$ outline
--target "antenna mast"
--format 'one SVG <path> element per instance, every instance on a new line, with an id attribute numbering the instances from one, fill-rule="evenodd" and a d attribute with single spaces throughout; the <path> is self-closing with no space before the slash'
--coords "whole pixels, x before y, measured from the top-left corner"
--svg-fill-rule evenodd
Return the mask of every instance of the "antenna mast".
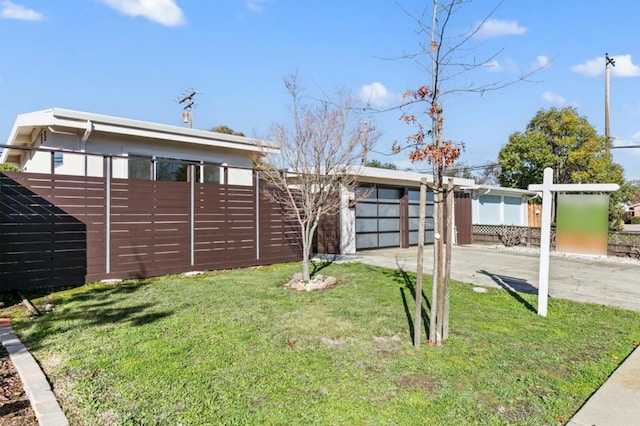
<path id="1" fill-rule="evenodd" d="M 183 123 L 189 123 L 189 128 L 193 128 L 193 114 L 192 112 L 194 105 L 193 97 L 198 93 L 192 89 L 187 90 L 189 93 L 185 95 L 181 95 L 183 96 L 177 100 L 179 104 L 187 103 L 186 104 L 183 109 L 184 110 L 183 115 Z"/>

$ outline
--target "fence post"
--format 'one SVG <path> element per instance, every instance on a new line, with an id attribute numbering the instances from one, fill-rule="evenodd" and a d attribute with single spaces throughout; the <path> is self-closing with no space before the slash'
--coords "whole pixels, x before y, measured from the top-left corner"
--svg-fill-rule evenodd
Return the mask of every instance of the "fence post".
<path id="1" fill-rule="evenodd" d="M 256 260 L 260 260 L 260 186 L 259 171 L 254 171 L 255 198 L 255 222 L 256 220 L 255 228 L 256 256 Z"/>
<path id="2" fill-rule="evenodd" d="M 111 272 L 110 262 L 111 240 L 110 242 L 111 222 L 110 214 L 111 204 L 111 187 L 112 165 L 112 157 L 107 155 L 104 159 L 106 163 L 105 166 L 105 210 L 106 208 L 105 216 L 105 220 L 106 236 L 105 240 L 106 244 L 106 250 L 105 269 L 107 274 Z"/>
<path id="3" fill-rule="evenodd" d="M 196 177 L 194 164 L 189 164 L 190 172 L 189 171 L 190 183 L 190 256 L 191 266 L 194 266 L 195 262 L 195 209 L 195 202 L 194 198 L 195 190 L 195 183 Z"/>

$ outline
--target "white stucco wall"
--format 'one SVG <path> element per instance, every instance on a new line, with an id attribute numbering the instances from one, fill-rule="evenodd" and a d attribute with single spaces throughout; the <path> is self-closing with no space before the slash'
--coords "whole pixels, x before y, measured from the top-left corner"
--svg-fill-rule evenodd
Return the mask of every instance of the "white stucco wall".
<path id="1" fill-rule="evenodd" d="M 252 160 L 249 152 L 183 143 L 174 143 L 161 140 L 155 140 L 127 137 L 115 137 L 108 135 L 92 134 L 84 145 L 81 141 L 80 136 L 56 133 L 47 130 L 46 141 L 36 146 L 43 148 L 60 149 L 123 156 L 134 154 L 153 157 L 163 157 L 191 161 L 202 161 L 212 163 L 226 163 L 228 168 L 228 184 L 252 186 Z M 64 152 L 62 164 L 54 169 L 56 174 L 103 176 L 104 172 L 104 162 L 102 157 Z M 23 170 L 28 172 L 47 173 L 51 172 L 51 153 L 38 151 L 27 156 L 22 166 Z M 113 177 L 120 178 L 128 178 L 128 164 L 126 159 L 117 158 L 113 160 Z"/>
<path id="2" fill-rule="evenodd" d="M 341 187 L 340 229 L 340 254 L 352 254 L 356 253 L 355 224 L 355 208 L 350 206 L 355 198 L 355 194 L 353 191 L 349 191 L 345 188 Z"/>

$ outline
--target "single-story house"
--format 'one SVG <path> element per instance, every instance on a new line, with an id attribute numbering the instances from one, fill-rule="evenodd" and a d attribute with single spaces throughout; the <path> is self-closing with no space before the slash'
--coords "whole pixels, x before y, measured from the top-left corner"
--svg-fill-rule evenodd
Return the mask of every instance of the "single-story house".
<path id="1" fill-rule="evenodd" d="M 26 172 L 89 176 L 104 176 L 104 161 L 102 156 L 81 154 L 86 152 L 113 156 L 112 176 L 116 178 L 133 178 L 159 180 L 186 180 L 187 163 L 199 164 L 195 171 L 199 182 L 222 182 L 221 166 L 227 166 L 226 182 L 241 185 L 252 185 L 252 166 L 255 155 L 262 151 L 256 139 L 194 129 L 58 108 L 21 114 L 17 117 L 7 143 L 15 148 L 5 148 L 0 157 L 0 163 L 11 163 Z M 51 151 L 31 151 L 18 148 L 39 148 Z"/>
<path id="2" fill-rule="evenodd" d="M 506 225 L 529 226 L 528 213 L 528 200 L 538 196 L 536 192 L 520 189 L 510 188 L 488 185 L 474 185 L 463 188 L 471 193 L 472 203 L 472 223 L 475 225 Z"/>

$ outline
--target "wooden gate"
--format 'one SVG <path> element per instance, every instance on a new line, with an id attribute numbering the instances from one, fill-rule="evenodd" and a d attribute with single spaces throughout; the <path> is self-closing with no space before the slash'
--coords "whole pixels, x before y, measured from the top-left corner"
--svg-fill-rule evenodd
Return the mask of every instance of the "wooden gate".
<path id="1" fill-rule="evenodd" d="M 454 201 L 455 205 L 454 209 L 455 213 L 456 241 L 457 245 L 471 244 L 472 240 L 472 207 L 471 194 L 463 192 L 454 192 Z"/>

